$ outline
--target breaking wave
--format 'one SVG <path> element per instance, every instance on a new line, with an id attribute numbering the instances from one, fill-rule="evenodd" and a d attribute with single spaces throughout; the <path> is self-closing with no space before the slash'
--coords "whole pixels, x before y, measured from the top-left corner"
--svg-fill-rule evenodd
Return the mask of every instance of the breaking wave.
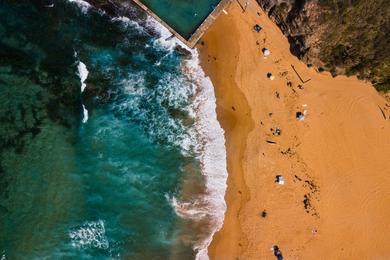
<path id="1" fill-rule="evenodd" d="M 101 219 L 97 221 L 92 221 L 83 223 L 82 225 L 73 229 L 69 232 L 69 236 L 71 240 L 71 246 L 82 249 L 88 248 L 109 249 L 109 243 L 106 237 L 104 223 Z"/>
<path id="2" fill-rule="evenodd" d="M 191 53 L 191 58 L 184 61 L 183 71 L 194 85 L 196 95 L 190 107 L 191 113 L 194 118 L 194 125 L 190 132 L 192 135 L 191 141 L 196 143 L 194 146 L 201 165 L 201 172 L 206 181 L 206 195 L 203 197 L 191 202 L 181 202 L 173 196 L 166 195 L 166 197 L 174 209 L 177 215 L 184 218 L 200 219 L 205 218 L 209 218 L 209 227 L 212 227 L 206 239 L 197 242 L 194 247 L 197 252 L 197 259 L 208 259 L 208 253 L 207 249 L 211 242 L 213 234 L 219 230 L 222 226 L 226 205 L 224 198 L 227 185 L 226 183 L 227 179 L 226 152 L 224 136 L 224 132 L 217 119 L 216 110 L 216 102 L 213 85 L 211 81 L 204 73 L 200 65 L 199 55 L 197 51 L 188 48 L 178 40 L 170 37 L 171 33 L 151 17 L 149 17 L 147 24 L 153 27 L 160 32 L 160 37 L 154 41 L 155 47 L 161 46 L 171 51 L 175 49 L 176 45 L 180 45 Z"/>
<path id="3" fill-rule="evenodd" d="M 208 259 L 208 248 L 214 234 L 222 227 L 226 204 L 224 199 L 227 178 L 226 155 L 224 132 L 217 119 L 216 110 L 216 101 L 212 82 L 201 69 L 198 51 L 187 48 L 166 29 L 151 17 L 148 18 L 144 26 L 151 28 L 160 35 L 150 43 L 146 43 L 145 48 L 163 49 L 166 53 L 155 64 L 158 68 L 173 53 L 178 45 L 190 54 L 191 58 L 185 58 L 182 64 L 183 76 L 172 73 L 163 73 L 156 83 L 156 87 L 151 94 L 145 85 L 147 74 L 143 72 L 130 72 L 118 81 L 117 85 L 121 86 L 128 98 L 113 105 L 115 111 L 134 120 L 139 120 L 139 124 L 151 139 L 163 140 L 171 145 L 179 147 L 184 156 L 195 156 L 200 162 L 201 173 L 205 181 L 204 194 L 191 201 L 181 201 L 181 198 L 170 195 L 164 195 L 179 217 L 196 221 L 207 220 L 208 231 L 203 239 L 195 241 L 193 247 L 197 254 L 196 258 L 201 260 Z M 72 244 L 77 247 L 91 246 L 104 248 L 108 247 L 103 221 L 87 222 L 80 227 L 70 232 Z M 142 33 L 146 33 L 145 29 L 137 22 L 124 17 L 111 18 L 112 23 L 120 22 L 123 27 L 130 27 Z M 85 81 L 88 75 L 88 71 L 84 63 L 80 62 L 78 66 L 78 72 L 81 82 L 81 93 L 85 88 Z M 76 2 L 85 13 L 90 6 L 79 0 L 68 0 L 72 2 Z M 164 104 L 164 108 L 148 107 L 148 101 L 153 98 L 159 105 Z M 184 114 L 192 120 L 190 124 L 184 119 L 172 117 L 173 113 Z M 88 112 L 83 105 L 83 122 L 88 119 Z M 147 109 L 159 111 L 158 113 L 152 113 Z"/>

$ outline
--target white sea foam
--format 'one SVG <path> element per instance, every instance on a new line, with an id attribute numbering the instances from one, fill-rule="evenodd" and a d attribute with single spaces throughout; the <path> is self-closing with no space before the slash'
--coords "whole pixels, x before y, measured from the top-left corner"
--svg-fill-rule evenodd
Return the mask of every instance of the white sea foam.
<path id="1" fill-rule="evenodd" d="M 200 151 L 199 152 L 202 173 L 205 177 L 206 181 L 206 190 L 207 196 L 197 202 L 187 203 L 180 202 L 174 197 L 168 197 L 168 199 L 178 215 L 187 218 L 196 218 L 208 216 L 212 217 L 210 226 L 212 229 L 207 239 L 200 241 L 196 244 L 194 249 L 198 251 L 197 259 L 201 260 L 208 259 L 208 247 L 211 242 L 213 234 L 219 230 L 222 226 L 226 205 L 224 197 L 227 185 L 227 177 L 226 154 L 224 132 L 217 119 L 216 110 L 216 102 L 213 85 L 211 81 L 204 73 L 200 65 L 199 55 L 197 51 L 189 49 L 175 37 L 169 38 L 171 34 L 168 30 L 149 16 L 147 25 L 154 27 L 160 33 L 161 37 L 156 40 L 153 44 L 162 46 L 172 52 L 177 44 L 191 52 L 192 58 L 186 61 L 183 69 L 197 88 L 195 100 L 192 104 L 192 110 L 194 114 L 195 122 L 194 126 Z"/>
<path id="2" fill-rule="evenodd" d="M 88 2 L 81 0 L 68 0 L 68 2 L 74 3 L 81 9 L 83 13 L 87 13 L 88 11 L 91 7 L 91 6 Z"/>
<path id="3" fill-rule="evenodd" d="M 195 100 L 194 104 L 197 116 L 196 131 L 200 134 L 201 143 L 203 143 L 203 151 L 200 156 L 202 171 L 206 178 L 206 186 L 207 196 L 205 199 L 209 205 L 208 209 L 213 218 L 212 225 L 213 229 L 208 238 L 197 245 L 198 254 L 196 259 L 208 259 L 207 249 L 211 242 L 213 234 L 221 228 L 223 223 L 224 214 L 226 210 L 225 196 L 227 176 L 226 153 L 224 133 L 217 119 L 216 110 L 216 101 L 213 86 L 210 79 L 206 77 L 199 64 L 199 59 L 198 52 L 193 50 L 192 53 L 193 58 L 187 63 L 187 67 L 197 83 L 200 87 L 199 92 Z"/>
<path id="4" fill-rule="evenodd" d="M 81 92 L 83 92 L 84 91 L 86 87 L 85 80 L 87 79 L 89 72 L 87 69 L 86 65 L 82 62 L 80 60 L 77 67 L 78 69 L 78 76 L 80 77 L 81 83 Z"/>
<path id="5" fill-rule="evenodd" d="M 175 211 L 175 213 L 179 216 L 183 218 L 187 218 L 192 219 L 199 220 L 205 217 L 209 214 L 208 210 L 202 204 L 201 206 L 200 201 L 186 202 L 182 202 L 178 201 L 176 197 L 165 194 L 165 196 L 168 201 Z"/>
<path id="6" fill-rule="evenodd" d="M 126 93 L 126 94 L 130 95 L 134 95 L 141 96 L 144 94 L 144 88 L 143 88 L 145 81 L 145 73 L 141 73 L 132 74 L 128 75 L 125 79 L 122 80 L 120 84 L 123 86 Z"/>
<path id="7" fill-rule="evenodd" d="M 85 80 L 87 79 L 89 72 L 87 69 L 86 65 L 83 62 L 79 61 L 78 64 L 77 69 L 78 67 L 78 76 L 80 77 L 81 87 L 81 93 L 83 93 L 86 87 Z M 83 103 L 82 102 L 83 116 L 82 122 L 85 123 L 88 121 L 88 111 Z M 77 57 L 77 52 L 75 52 L 75 56 Z"/>
<path id="8" fill-rule="evenodd" d="M 137 31 L 141 33 L 145 33 L 144 27 L 141 26 L 138 22 L 131 20 L 128 17 L 122 16 L 118 17 L 115 17 L 111 19 L 114 22 L 119 22 L 125 27 L 129 26 L 136 29 Z"/>
<path id="9" fill-rule="evenodd" d="M 125 24 L 126 25 L 128 25 L 131 21 L 128 17 L 122 16 L 118 16 L 120 17 L 115 17 L 110 20 L 115 21 L 119 21 Z"/>
<path id="10" fill-rule="evenodd" d="M 92 221 L 83 223 L 80 227 L 78 227 L 69 231 L 69 236 L 71 240 L 71 246 L 82 249 L 87 248 L 93 248 L 106 249 L 109 247 L 109 243 L 106 237 L 104 223 L 101 219 L 97 221 Z"/>
<path id="11" fill-rule="evenodd" d="M 83 111 L 83 117 L 82 122 L 85 123 L 88 121 L 88 111 L 85 107 L 83 103 L 82 105 Z"/>
<path id="12" fill-rule="evenodd" d="M 171 51 L 173 51 L 176 46 L 176 45 L 180 45 L 185 48 L 187 48 L 184 44 L 175 37 L 171 37 L 172 33 L 157 21 L 153 18 L 153 17 L 149 16 L 147 17 L 146 26 L 148 26 L 154 28 L 160 35 L 160 37 L 155 40 L 154 43 L 154 48 L 157 45 L 161 46 Z"/>

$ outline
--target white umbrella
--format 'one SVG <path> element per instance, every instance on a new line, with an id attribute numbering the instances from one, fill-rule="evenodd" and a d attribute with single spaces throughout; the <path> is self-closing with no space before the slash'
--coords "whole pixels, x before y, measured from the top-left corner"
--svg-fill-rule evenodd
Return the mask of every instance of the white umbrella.
<path id="1" fill-rule="evenodd" d="M 270 54 L 270 50 L 266 48 L 264 48 L 262 49 L 263 55 L 264 57 L 268 57 Z"/>

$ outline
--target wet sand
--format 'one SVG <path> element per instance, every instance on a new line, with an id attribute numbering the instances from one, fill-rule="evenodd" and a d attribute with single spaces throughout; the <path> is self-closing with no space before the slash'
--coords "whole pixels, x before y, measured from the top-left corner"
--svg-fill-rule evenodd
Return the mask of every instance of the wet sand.
<path id="1" fill-rule="evenodd" d="M 198 45 L 202 58 L 202 66 L 213 81 L 216 93 L 218 118 L 225 131 L 229 175 L 226 199 L 228 207 L 223 228 L 215 234 L 209 249 L 210 259 L 275 259 L 270 248 L 274 245 L 278 245 L 286 259 L 388 259 L 390 255 L 390 159 L 390 101 L 377 93 L 369 83 L 342 76 L 333 78 L 327 73 L 319 73 L 313 68 L 309 68 L 289 52 L 289 44 L 276 25 L 271 22 L 254 1 L 250 1 L 245 13 L 235 1 L 226 9 L 229 15 L 221 14 L 202 39 L 204 43 Z M 260 52 L 264 47 L 270 49 L 271 55 L 265 60 Z M 275 183 L 275 175 L 284 175 L 285 185 Z M 304 121 L 296 120 L 296 112 L 305 112 Z M 256 33 L 252 27 L 257 23 L 264 27 L 260 33 Z M 267 77 L 268 71 L 276 77 L 272 82 Z M 281 135 L 274 135 L 276 127 L 281 129 Z M 267 216 L 262 217 L 263 210 Z"/>

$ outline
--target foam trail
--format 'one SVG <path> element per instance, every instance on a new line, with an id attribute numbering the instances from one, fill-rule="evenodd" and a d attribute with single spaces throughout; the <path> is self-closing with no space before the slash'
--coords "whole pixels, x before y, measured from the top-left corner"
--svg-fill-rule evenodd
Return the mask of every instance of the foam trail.
<path id="1" fill-rule="evenodd" d="M 82 105 L 83 111 L 83 117 L 82 122 L 85 123 L 88 121 L 88 111 L 85 107 L 83 103 Z"/>
<path id="2" fill-rule="evenodd" d="M 86 65 L 83 62 L 79 61 L 78 64 L 77 69 L 78 67 L 78 76 L 80 77 L 81 85 L 81 93 L 83 93 L 86 87 L 85 80 L 87 79 L 89 72 L 87 69 Z M 88 111 L 83 103 L 82 102 L 83 113 L 83 117 L 82 122 L 85 123 L 88 121 Z M 77 54 L 76 55 L 77 57 Z"/>
<path id="3" fill-rule="evenodd" d="M 194 249 L 198 252 L 196 258 L 198 260 L 203 260 L 208 259 L 208 247 L 212 240 L 213 235 L 222 227 L 224 216 L 226 209 L 226 203 L 224 198 L 227 185 L 227 176 L 226 151 L 225 145 L 224 132 L 217 119 L 216 108 L 216 100 L 213 86 L 211 81 L 204 73 L 200 65 L 200 61 L 198 52 L 187 47 L 175 37 L 167 40 L 171 34 L 168 30 L 151 17 L 148 17 L 147 25 L 152 26 L 160 32 L 161 37 L 153 43 L 164 47 L 172 52 L 177 44 L 191 52 L 192 58 L 186 61 L 183 69 L 188 75 L 197 87 L 198 93 L 192 105 L 195 115 L 195 127 L 199 141 L 203 145 L 200 149 L 200 154 L 201 170 L 206 180 L 206 190 L 207 196 L 197 203 L 179 203 L 175 197 L 168 199 L 178 215 L 182 217 L 195 219 L 197 218 L 211 215 L 212 218 L 210 226 L 213 227 L 208 237 L 204 240 L 195 245 Z"/>
<path id="4" fill-rule="evenodd" d="M 87 69 L 86 65 L 83 62 L 79 61 L 78 66 L 78 74 L 80 78 L 81 82 L 81 92 L 85 92 L 84 91 L 86 87 L 85 80 L 87 79 L 89 72 Z"/>

